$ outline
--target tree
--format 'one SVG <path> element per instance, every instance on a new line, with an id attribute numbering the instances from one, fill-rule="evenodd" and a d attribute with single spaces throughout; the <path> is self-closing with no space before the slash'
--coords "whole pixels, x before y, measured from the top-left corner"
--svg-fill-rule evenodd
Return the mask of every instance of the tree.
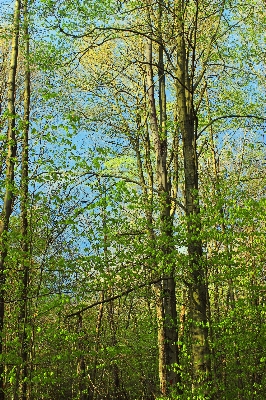
<path id="1" fill-rule="evenodd" d="M 14 201 L 14 194 L 15 190 L 14 183 L 14 172 L 16 156 L 16 127 L 15 120 L 16 116 L 15 107 L 15 89 L 17 68 L 18 52 L 19 29 L 20 21 L 20 12 L 21 4 L 19 0 L 14 2 L 14 16 L 12 40 L 12 45 L 8 83 L 8 112 L 7 116 L 8 120 L 7 145 L 6 168 L 5 190 L 5 194 L 1 216 L 0 231 L 0 244 L 1 248 L 0 265 L 0 284 L 1 288 L 0 297 L 0 353 L 2 356 L 3 350 L 3 339 L 4 317 L 5 289 L 5 261 L 7 254 L 7 238 L 9 227 L 9 222 Z M 0 399 L 4 399 L 3 377 L 4 373 L 4 367 L 2 363 L 0 366 Z"/>
<path id="2" fill-rule="evenodd" d="M 30 55 L 30 45 L 28 19 L 27 1 L 23 6 L 23 31 L 25 43 L 25 52 L 24 56 L 25 62 L 24 112 L 22 133 L 23 137 L 22 144 L 21 179 L 21 237 L 22 263 L 21 267 L 22 271 L 21 288 L 21 303 L 19 319 L 19 337 L 21 344 L 21 365 L 17 369 L 14 399 L 19 399 L 19 382 L 22 382 L 22 392 L 21 396 L 22 400 L 27 400 L 28 360 L 29 347 L 28 328 L 28 293 L 30 266 L 31 260 L 30 253 L 29 216 L 28 218 L 29 210 L 29 153 L 28 149 L 29 145 L 30 106 L 30 90 L 31 80 L 29 59 Z M 20 377 L 20 369 L 22 373 Z"/>
<path id="3" fill-rule="evenodd" d="M 194 2 L 150 0 L 143 2 L 83 2 L 58 4 L 52 1 L 36 4 L 30 10 L 46 29 L 40 33 L 38 23 L 30 31 L 33 38 L 30 49 L 22 50 L 22 44 L 29 45 L 25 11 L 20 19 L 20 42 L 21 68 L 16 75 L 15 118 L 17 147 L 16 174 L 11 185 L 14 209 L 3 237 L 6 251 L 2 273 L 6 283 L 2 287 L 5 304 L 5 319 L 2 327 L 3 383 L 6 398 L 110 399 L 193 398 L 263 398 L 265 359 L 263 338 L 265 329 L 264 268 L 264 168 L 265 147 L 259 140 L 264 119 L 260 108 L 261 56 L 257 50 L 261 26 L 254 28 L 261 5 L 226 1 Z M 21 86 L 25 69 L 27 80 L 31 79 L 31 102 L 22 107 L 22 93 L 30 93 Z"/>

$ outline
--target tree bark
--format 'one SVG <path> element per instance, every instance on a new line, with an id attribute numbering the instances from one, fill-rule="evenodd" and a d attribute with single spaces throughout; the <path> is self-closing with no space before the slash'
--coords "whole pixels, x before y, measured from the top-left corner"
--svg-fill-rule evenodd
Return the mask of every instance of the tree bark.
<path id="1" fill-rule="evenodd" d="M 103 303 L 101 303 L 99 307 L 99 308 L 96 325 L 95 340 L 95 346 L 94 348 L 95 354 L 93 362 L 93 366 L 92 371 L 90 375 L 90 384 L 88 390 L 88 400 L 93 400 L 94 396 L 95 387 L 97 370 L 98 356 L 99 346 L 100 342 L 101 328 L 103 316 Z M 104 301 L 104 291 L 102 291 L 101 294 L 101 301 Z"/>
<path id="2" fill-rule="evenodd" d="M 174 270 L 174 263 L 170 262 L 170 257 L 172 246 L 171 244 L 173 236 L 173 221 L 171 215 L 171 206 L 170 201 L 171 185 L 168 180 L 167 169 L 167 135 L 166 122 L 167 118 L 166 105 L 165 75 L 164 70 L 163 50 L 162 43 L 159 47 L 158 57 L 159 59 L 158 67 L 159 85 L 159 104 L 160 116 L 158 121 L 155 100 L 153 62 L 153 46 L 152 39 L 149 39 L 146 50 L 147 68 L 147 92 L 149 100 L 150 118 L 150 125 L 152 133 L 156 157 L 156 173 L 160 202 L 160 216 L 162 243 L 161 250 L 165 257 L 163 257 L 166 265 L 161 265 L 162 275 L 163 279 L 162 284 L 156 286 L 158 333 L 159 367 L 160 388 L 162 395 L 167 395 L 170 391 L 172 386 L 179 387 L 180 381 L 180 374 L 177 372 L 179 363 L 177 318 Z M 160 3 L 158 20 L 159 32 L 162 8 Z M 160 36 L 158 40 L 163 40 Z"/>
<path id="3" fill-rule="evenodd" d="M 203 251 L 200 236 L 201 229 L 200 214 L 198 178 L 197 130 L 197 118 L 193 103 L 193 87 L 192 76 L 189 76 L 187 54 L 183 21 L 183 3 L 180 1 L 176 1 L 176 13 L 177 17 L 176 24 L 177 65 L 176 72 L 177 107 L 183 147 L 185 186 L 185 204 L 187 223 L 187 233 L 189 265 L 189 274 L 188 278 L 189 294 L 189 311 L 191 323 L 192 390 L 197 396 L 197 391 L 203 388 L 202 382 L 207 380 L 209 369 L 209 353 L 207 321 L 208 289 L 205 277 L 205 268 L 203 258 Z"/>
<path id="4" fill-rule="evenodd" d="M 28 358 L 28 339 L 27 335 L 28 315 L 28 301 L 29 267 L 30 262 L 29 251 L 30 253 L 28 222 L 28 205 L 29 163 L 29 153 L 28 149 L 29 143 L 29 128 L 30 106 L 30 94 L 31 96 L 30 79 L 29 52 L 29 40 L 28 17 L 27 2 L 25 2 L 23 11 L 24 19 L 25 51 L 25 78 L 24 101 L 24 119 L 22 151 L 22 165 L 21 188 L 21 223 L 22 245 L 22 269 L 23 273 L 22 284 L 22 302 L 20 315 L 21 333 L 21 342 L 22 372 L 21 376 L 22 386 L 22 400 L 27 400 Z"/>
<path id="5" fill-rule="evenodd" d="M 7 235 L 9 228 L 9 222 L 12 211 L 12 208 L 14 200 L 14 172 L 16 152 L 15 112 L 15 87 L 17 70 L 18 48 L 19 36 L 20 14 L 21 4 L 20 0 L 16 0 L 14 7 L 12 46 L 8 82 L 8 124 L 7 143 L 8 149 L 6 161 L 6 188 L 0 224 L 0 295 L 0 355 L 3 356 L 3 342 L 4 320 L 5 283 L 5 261 L 7 254 Z M 4 364 L 2 360 L 0 367 L 0 400 L 4 400 L 5 396 L 4 389 Z"/>
<path id="6" fill-rule="evenodd" d="M 84 354 L 83 333 L 83 318 L 81 313 L 77 317 L 77 331 L 80 337 L 79 336 L 78 343 L 78 349 L 80 353 L 78 357 L 77 369 L 77 373 L 79 382 L 79 400 L 87 400 L 88 398 L 87 388 L 86 381 L 86 367 Z"/>

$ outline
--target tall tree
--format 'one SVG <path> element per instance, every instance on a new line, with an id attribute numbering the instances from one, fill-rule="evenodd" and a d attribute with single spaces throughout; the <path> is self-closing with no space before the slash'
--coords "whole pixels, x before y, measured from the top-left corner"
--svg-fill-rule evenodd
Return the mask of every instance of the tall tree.
<path id="1" fill-rule="evenodd" d="M 200 238 L 201 234 L 200 209 L 199 198 L 197 136 L 197 122 L 198 118 L 195 103 L 195 87 L 196 83 L 194 78 L 197 48 L 196 40 L 198 35 L 197 26 L 198 24 L 199 2 L 195 2 L 195 8 L 192 28 L 190 34 L 192 38 L 192 45 L 186 41 L 186 36 L 184 19 L 186 19 L 187 5 L 180 1 L 175 2 L 176 24 L 176 40 L 177 52 L 176 75 L 177 107 L 183 146 L 185 188 L 185 203 L 187 222 L 187 233 L 189 265 L 188 285 L 189 291 L 189 311 L 191 322 L 192 360 L 192 374 L 193 390 L 202 386 L 202 378 L 201 373 L 205 374 L 209 372 L 209 360 L 207 318 L 208 289 L 205 276 L 205 268 L 203 257 L 202 243 Z"/>
<path id="2" fill-rule="evenodd" d="M 21 364 L 17 366 L 16 383 L 14 386 L 14 399 L 19 399 L 19 383 L 22 382 L 21 399 L 27 400 L 28 372 L 28 359 L 29 349 L 28 326 L 28 291 L 30 267 L 30 250 L 29 217 L 29 139 L 30 117 L 30 91 L 31 79 L 29 58 L 30 56 L 30 47 L 27 0 L 23 6 L 23 27 L 22 31 L 25 45 L 24 54 L 24 97 L 24 111 L 22 133 L 22 150 L 21 173 L 21 202 L 21 250 L 22 254 L 21 261 L 21 304 L 18 318 L 19 332 L 19 338 L 21 345 L 20 355 L 21 359 Z"/>
<path id="3" fill-rule="evenodd" d="M 3 340 L 4 318 L 5 296 L 5 261 L 8 249 L 7 244 L 7 236 L 9 228 L 9 223 L 15 196 L 14 178 L 14 174 L 16 158 L 16 119 L 15 100 L 16 78 L 17 71 L 18 51 L 20 24 L 20 18 L 21 2 L 16 0 L 14 4 L 14 16 L 12 30 L 12 46 L 10 60 L 10 65 L 8 81 L 8 116 L 7 148 L 6 167 L 5 194 L 1 216 L 0 231 L 0 244 L 1 248 L 0 263 L 0 354 L 3 355 Z M 0 399 L 5 399 L 4 388 L 4 366 L 3 361 L 1 361 L 0 368 Z"/>

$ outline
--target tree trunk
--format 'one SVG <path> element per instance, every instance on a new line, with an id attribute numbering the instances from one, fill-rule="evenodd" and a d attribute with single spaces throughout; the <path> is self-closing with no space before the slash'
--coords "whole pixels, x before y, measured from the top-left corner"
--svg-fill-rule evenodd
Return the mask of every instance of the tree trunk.
<path id="1" fill-rule="evenodd" d="M 97 368 L 98 359 L 98 355 L 100 340 L 101 329 L 103 314 L 103 303 L 101 303 L 99 307 L 98 315 L 97 319 L 95 337 L 95 343 L 94 352 L 95 352 L 92 371 L 90 375 L 90 384 L 88 390 L 88 400 L 93 400 L 94 396 Z M 101 294 L 101 301 L 104 301 L 104 291 L 102 291 Z"/>
<path id="2" fill-rule="evenodd" d="M 14 198 L 14 171 L 16 152 L 15 114 L 15 86 L 17 69 L 18 49 L 20 17 L 21 0 L 16 0 L 14 7 L 14 16 L 13 27 L 12 46 L 10 64 L 10 68 L 8 80 L 8 124 L 7 143 L 8 149 L 6 161 L 6 188 L 0 224 L 0 295 L 0 355 L 3 356 L 3 340 L 4 318 L 5 285 L 5 261 L 7 254 L 7 233 L 9 228 L 9 224 Z M 4 400 L 5 396 L 4 389 L 4 364 L 1 360 L 0 369 L 0 400 Z"/>
<path id="3" fill-rule="evenodd" d="M 29 54 L 29 38 L 28 19 L 27 2 L 25 2 L 23 11 L 24 17 L 25 52 L 25 78 L 24 101 L 24 117 L 22 158 L 21 195 L 21 222 L 22 244 L 22 255 L 23 259 L 22 268 L 23 272 L 22 289 L 22 300 L 20 316 L 21 332 L 21 342 L 22 372 L 21 376 L 22 386 L 22 400 L 27 400 L 27 388 L 28 368 L 27 364 L 28 360 L 28 339 L 27 335 L 28 315 L 28 299 L 29 269 L 30 259 L 29 255 L 30 249 L 29 241 L 28 220 L 28 190 L 29 170 L 28 166 L 29 160 L 29 154 L 28 150 L 29 142 L 28 138 L 29 134 L 30 97 L 30 77 Z"/>
<path id="4" fill-rule="evenodd" d="M 171 244 L 173 236 L 173 222 L 170 211 L 171 207 L 170 202 L 171 185 L 168 180 L 167 171 L 167 135 L 166 122 L 167 118 L 166 109 L 166 102 L 165 79 L 163 55 L 163 47 L 159 44 L 159 61 L 158 65 L 159 85 L 159 103 L 160 117 L 158 122 L 155 101 L 153 71 L 153 46 L 151 38 L 147 45 L 146 55 L 147 63 L 147 91 L 149 100 L 150 116 L 150 123 L 156 156 L 156 168 L 157 184 L 160 201 L 160 209 L 161 231 L 162 241 L 161 250 L 165 256 L 164 258 L 166 265 L 161 265 L 162 275 L 162 284 L 156 286 L 157 308 L 158 330 L 159 368 L 160 387 L 162 395 L 167 395 L 170 391 L 171 386 L 179 387 L 180 381 L 180 375 L 177 371 L 179 363 L 178 344 L 178 337 L 176 303 L 175 281 L 174 276 L 174 263 L 169 261 L 172 248 Z M 161 7 L 159 7 L 159 30 L 160 32 Z"/>
<path id="5" fill-rule="evenodd" d="M 78 349 L 80 353 L 78 357 L 77 369 L 77 373 L 79 382 L 79 400 L 87 400 L 88 396 L 87 390 L 86 379 L 86 367 L 84 355 L 83 333 L 83 321 L 82 314 L 78 314 L 77 327 L 77 331 L 80 337 L 79 336 L 78 343 Z"/>
<path id="6" fill-rule="evenodd" d="M 188 72 L 188 64 L 186 47 L 185 42 L 185 34 L 183 26 L 183 6 L 180 1 L 176 1 L 177 29 L 176 35 L 177 51 L 176 85 L 177 93 L 177 106 L 183 146 L 185 186 L 185 208 L 187 220 L 187 233 L 189 264 L 189 274 L 188 278 L 189 294 L 189 311 L 191 323 L 192 390 L 196 394 L 199 389 L 203 388 L 202 381 L 206 380 L 209 370 L 209 357 L 208 334 L 207 321 L 208 289 L 205 277 L 205 269 L 204 265 L 202 245 L 200 237 L 201 228 L 200 215 L 200 209 L 198 193 L 198 166 L 197 143 L 197 118 L 193 103 L 193 88 L 192 79 Z"/>

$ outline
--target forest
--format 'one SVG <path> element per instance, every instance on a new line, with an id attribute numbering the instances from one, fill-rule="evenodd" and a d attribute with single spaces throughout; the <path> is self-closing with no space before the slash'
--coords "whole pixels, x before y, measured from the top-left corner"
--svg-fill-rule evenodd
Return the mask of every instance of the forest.
<path id="1" fill-rule="evenodd" d="M 264 400 L 266 396 L 266 216 L 265 47 L 266 7 L 262 0 L 0 0 L 0 347 L 0 400 Z"/>

